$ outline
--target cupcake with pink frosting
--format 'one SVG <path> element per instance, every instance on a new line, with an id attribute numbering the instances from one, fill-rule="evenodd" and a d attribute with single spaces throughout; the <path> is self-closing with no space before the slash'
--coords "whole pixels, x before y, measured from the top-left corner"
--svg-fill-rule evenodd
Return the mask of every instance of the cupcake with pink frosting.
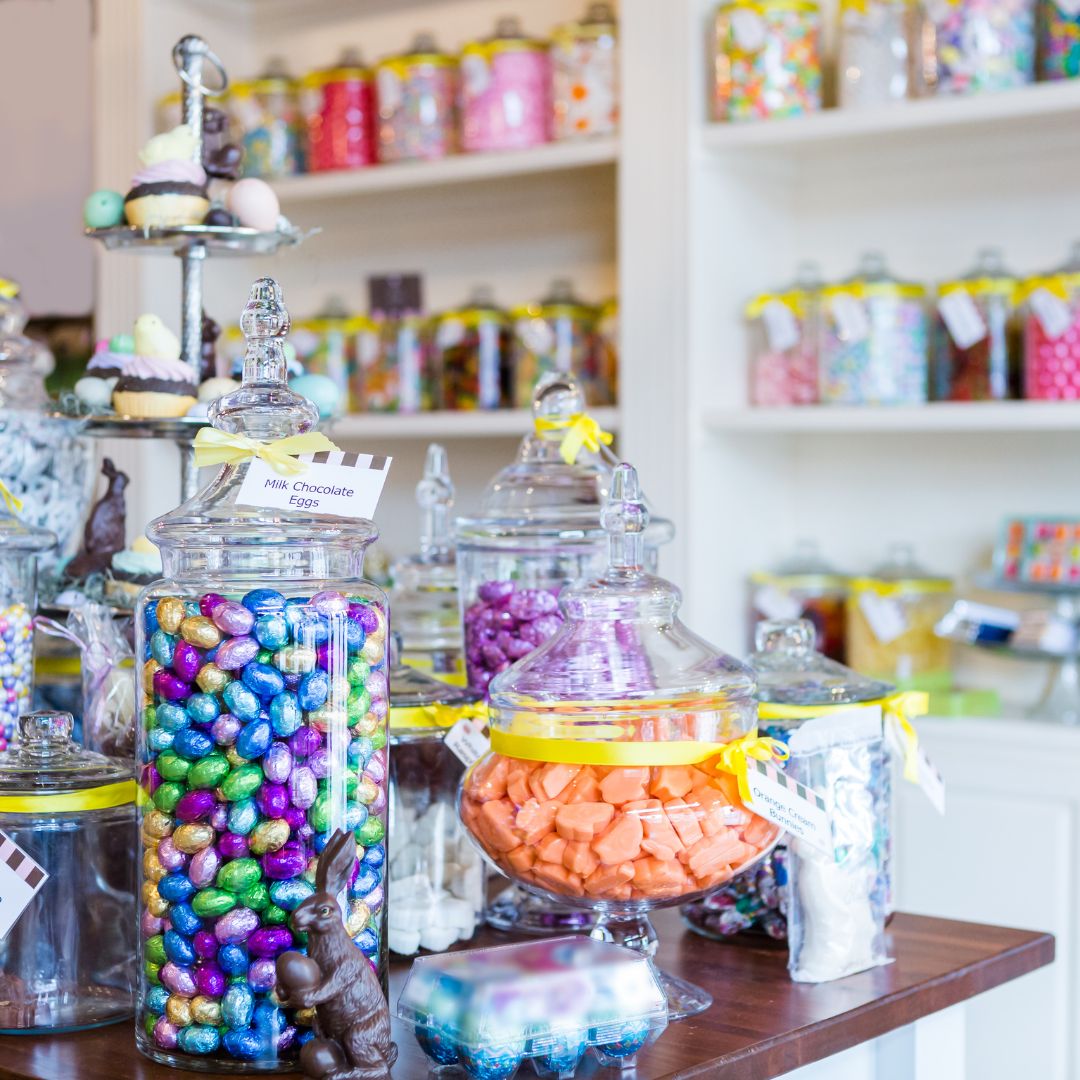
<path id="1" fill-rule="evenodd" d="M 157 315 L 147 314 L 136 319 L 134 330 L 135 353 L 128 360 L 113 390 L 112 405 L 119 415 L 136 418 L 181 417 L 197 402 L 197 375 L 193 368 L 179 359 L 180 343 Z"/>
<path id="2" fill-rule="evenodd" d="M 197 159 L 197 142 L 190 126 L 180 125 L 171 131 L 157 135 L 148 141 L 139 155 L 141 167 L 133 176 L 131 188 L 124 200 L 125 217 L 129 224 L 140 227 L 150 226 L 167 227 L 200 224 L 210 207 L 207 191 L 207 175 Z"/>

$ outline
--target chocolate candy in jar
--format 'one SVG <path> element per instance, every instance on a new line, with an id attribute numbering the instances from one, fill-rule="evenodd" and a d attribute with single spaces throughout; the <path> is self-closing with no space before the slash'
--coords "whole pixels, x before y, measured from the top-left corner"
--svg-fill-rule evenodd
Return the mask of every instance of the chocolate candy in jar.
<path id="1" fill-rule="evenodd" d="M 288 1067 L 312 1035 L 312 1011 L 281 1006 L 276 994 L 275 958 L 300 944 L 289 922 L 293 913 L 313 892 L 318 862 L 329 838 L 341 828 L 355 837 L 357 858 L 342 898 L 345 927 L 357 950 L 354 963 L 369 965 L 386 984 L 385 884 L 387 812 L 387 600 L 363 575 L 364 552 L 378 534 L 371 520 L 333 516 L 310 509 L 250 505 L 240 495 L 254 458 L 228 465 L 196 496 L 150 525 L 149 534 L 161 549 L 165 577 L 144 590 L 136 614 L 136 674 L 140 691 L 137 755 L 141 770 L 142 895 L 136 1035 L 139 1050 L 156 1061 L 215 1072 Z M 271 442 L 306 435 L 312 453 L 334 446 L 313 432 L 318 409 L 287 387 L 284 342 L 290 324 L 277 283 L 266 277 L 255 282 L 240 322 L 247 341 L 241 387 L 211 403 L 209 421 L 224 440 Z M 302 481 L 305 463 L 294 459 L 286 483 Z"/>
<path id="2" fill-rule="evenodd" d="M 1021 284 L 1019 295 L 1023 301 L 1022 316 L 1023 329 L 1024 397 L 1033 400 L 1075 400 L 1080 397 L 1080 243 L 1075 243 L 1064 265 L 1050 273 L 1025 279 Z"/>
<path id="3" fill-rule="evenodd" d="M 931 0 L 926 6 L 926 14 L 932 27 L 935 45 L 932 81 L 937 94 L 963 94 L 1008 89 L 1031 83 L 1035 76 L 1035 0 Z"/>
<path id="4" fill-rule="evenodd" d="M 509 404 L 511 391 L 510 324 L 506 312 L 499 308 L 489 287 L 478 286 L 463 307 L 444 312 L 432 322 L 431 366 L 432 378 L 438 381 L 440 389 L 440 408 L 455 410 L 495 409 Z"/>
<path id="5" fill-rule="evenodd" d="M 18 882 L 4 893 L 4 915 L 0 919 L 0 1034 L 32 1034 L 93 1028 L 132 1016 L 136 978 L 136 917 L 135 788 L 131 762 L 89 752 L 72 740 L 72 715 L 59 712 L 40 712 L 21 715 L 17 742 L 0 754 L 0 861 Z"/>
<path id="6" fill-rule="evenodd" d="M 765 407 L 816 403 L 818 399 L 818 372 L 817 353 L 819 332 L 821 275 L 817 263 L 800 264 L 795 283 L 774 292 L 760 294 L 751 300 L 745 311 L 750 339 L 750 399 L 752 404 Z"/>
<path id="7" fill-rule="evenodd" d="M 370 316 L 357 337 L 358 360 L 353 386 L 362 411 L 416 413 L 423 407 L 426 369 L 424 322 L 422 315 L 421 283 L 418 275 L 390 275 L 369 279 Z"/>
<path id="8" fill-rule="evenodd" d="M 311 72 L 300 81 L 300 102 L 305 128 L 308 172 L 358 168 L 373 164 L 377 161 L 374 78 L 355 49 L 346 49 L 334 67 Z"/>
<path id="9" fill-rule="evenodd" d="M 953 583 L 950 579 L 929 573 L 916 560 L 911 545 L 893 544 L 885 561 L 874 568 L 869 576 L 851 579 L 847 608 L 847 641 L 848 661 L 856 670 L 870 677 L 893 682 L 903 690 L 946 691 L 951 687 L 951 643 L 935 634 L 935 626 L 950 608 Z"/>
<path id="10" fill-rule="evenodd" d="M 254 80 L 231 84 L 228 93 L 228 108 L 237 139 L 244 149 L 243 172 L 244 176 L 273 177 L 294 175 L 305 171 L 302 135 L 302 124 L 298 101 L 298 87 L 281 58 L 273 58 L 267 65 L 263 73 Z"/>
<path id="11" fill-rule="evenodd" d="M 733 0 L 720 4 L 716 11 L 714 53 L 713 117 L 718 121 L 742 121 L 803 114 L 819 110 L 822 106 L 821 15 L 819 4 L 810 0 Z"/>
<path id="12" fill-rule="evenodd" d="M 1080 75 L 1080 12 L 1067 0 L 1063 3 L 1053 0 L 1039 0 L 1036 20 L 1038 28 L 1039 40 L 1037 53 L 1039 58 L 1039 77 L 1045 81 L 1073 78 Z"/>
<path id="13" fill-rule="evenodd" d="M 939 284 L 935 333 L 934 395 L 937 400 L 960 401 L 1003 400 L 1019 395 L 1019 336 L 1015 316 L 1015 298 L 1019 282 L 1003 265 L 1000 250 L 986 249 L 979 253 L 976 266 L 961 278 Z"/>
<path id="14" fill-rule="evenodd" d="M 753 672 L 691 632 L 679 619 L 680 590 L 646 570 L 645 537 L 649 519 L 632 465 L 617 465 L 602 518 L 609 545 L 608 567 L 597 578 L 564 588 L 558 601 L 564 621 L 548 643 L 494 679 L 489 689 L 491 751 L 472 767 L 463 786 L 460 808 L 465 825 L 489 861 L 532 894 L 590 912 L 598 921 L 592 935 L 652 953 L 657 939 L 647 917 L 650 909 L 697 900 L 763 859 L 779 839 L 781 828 L 750 811 L 742 801 L 737 773 L 725 771 L 723 748 L 739 739 L 744 754 L 767 748 L 752 734 L 757 718 Z M 712 1001 L 697 988 L 664 975 L 672 1016 L 693 1015 Z"/>
<path id="15" fill-rule="evenodd" d="M 839 284 L 827 286 L 822 290 L 821 337 L 818 353 L 821 403 L 832 404 L 918 404 L 927 401 L 929 332 L 925 288 L 918 284 L 902 281 L 891 275 L 880 253 L 870 252 L 862 258 L 854 276 Z"/>
<path id="16" fill-rule="evenodd" d="M 847 580 L 822 555 L 816 541 L 803 539 L 798 542 L 793 552 L 771 570 L 754 572 L 750 577 L 750 645 L 755 645 L 760 621 L 775 619 L 808 619 L 814 627 L 818 644 L 822 652 L 832 660 L 843 663 L 845 658 L 845 605 L 847 594 Z"/>
<path id="17" fill-rule="evenodd" d="M 465 44 L 461 54 L 460 107 L 462 150 L 475 152 L 528 148 L 550 141 L 552 124 L 550 59 L 546 42 L 527 37 L 516 17 L 499 18 L 493 37 Z"/>
<path id="18" fill-rule="evenodd" d="M 554 139 L 559 140 L 615 134 L 619 120 L 619 76 L 618 29 L 615 13 L 610 3 L 590 3 L 582 20 L 557 26 L 552 32 L 551 50 Z"/>
<path id="19" fill-rule="evenodd" d="M 430 33 L 422 32 L 416 36 L 408 52 L 382 60 L 376 66 L 376 95 L 378 110 L 378 153 L 380 162 L 439 159 L 457 151 L 458 59 L 441 52 Z"/>
<path id="20" fill-rule="evenodd" d="M 840 27 L 837 68 L 838 104 L 844 108 L 873 106 L 917 97 L 925 93 L 923 48 L 925 15 L 920 0 L 842 0 L 840 7 Z"/>

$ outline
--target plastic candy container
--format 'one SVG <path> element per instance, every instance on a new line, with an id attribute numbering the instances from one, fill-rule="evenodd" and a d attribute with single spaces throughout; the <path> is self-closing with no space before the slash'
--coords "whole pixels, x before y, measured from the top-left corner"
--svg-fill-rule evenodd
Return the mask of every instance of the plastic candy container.
<path id="1" fill-rule="evenodd" d="M 1060 4 L 1055 0 L 1040 0 L 1037 13 L 1037 21 L 1039 29 L 1039 71 L 1041 79 L 1047 81 L 1077 77 L 1080 73 L 1080 11 L 1076 11 L 1071 3 Z"/>
<path id="2" fill-rule="evenodd" d="M 549 372 L 573 373 L 582 385 L 589 405 L 605 404 L 613 400 L 613 390 L 600 376 L 596 338 L 597 310 L 577 299 L 571 281 L 557 278 L 552 284 L 547 296 L 538 303 L 512 309 L 513 331 L 513 406 L 519 408 L 529 408 L 539 379 Z"/>
<path id="3" fill-rule="evenodd" d="M 923 52 L 924 15 L 920 0 L 842 0 L 837 68 L 838 103 L 843 108 L 871 106 L 920 96 L 924 91 Z"/>
<path id="4" fill-rule="evenodd" d="M 464 306 L 442 313 L 433 322 L 431 370 L 442 392 L 438 407 L 454 410 L 494 409 L 510 403 L 510 336 L 508 315 L 495 304 L 490 288 L 478 287 Z"/>
<path id="5" fill-rule="evenodd" d="M 1080 244 L 1074 244 L 1066 264 L 1051 274 L 1027 279 L 1022 283 L 1020 294 L 1024 299 L 1023 321 L 1024 333 L 1024 397 L 1037 400 L 1074 400 L 1080 397 Z"/>
<path id="6" fill-rule="evenodd" d="M 821 402 L 828 404 L 918 404 L 928 400 L 928 321 L 925 301 L 926 291 L 921 285 L 899 281 L 888 272 L 880 255 L 870 253 L 862 259 L 856 274 L 845 282 L 823 288 L 822 336 L 819 352 Z"/>
<path id="7" fill-rule="evenodd" d="M 376 91 L 378 107 L 378 159 L 383 162 L 442 158 L 457 150 L 457 110 L 458 67 L 456 59 L 439 51 L 431 35 L 423 33 L 416 36 L 408 53 L 380 61 L 376 66 Z"/>
<path id="8" fill-rule="evenodd" d="M 633 1070 L 634 1055 L 663 1032 L 668 1019 L 663 989 L 649 958 L 612 944 L 578 937 L 565 937 L 421 958 L 413 964 L 397 1004 L 397 1016 L 413 1027 L 418 1042 L 434 1067 L 458 1064 L 471 1080 L 508 1080 L 527 1059 L 541 1076 L 572 1077 L 585 1054 L 591 1050 L 600 1064 Z"/>
<path id="9" fill-rule="evenodd" d="M 980 253 L 977 265 L 963 278 L 941 284 L 938 289 L 935 379 L 935 397 L 939 400 L 966 401 L 1003 400 L 1016 396 L 1018 385 L 1017 341 L 1014 300 L 1018 285 L 1017 279 L 1006 271 L 997 250 L 987 250 Z"/>
<path id="10" fill-rule="evenodd" d="M 285 69 L 283 60 L 275 59 L 269 63 L 265 72 L 254 81 L 231 84 L 228 95 L 229 111 L 244 149 L 243 168 L 245 176 L 271 177 L 292 175 L 303 172 L 305 167 L 301 137 L 302 125 L 298 106 L 297 85 Z"/>
<path id="11" fill-rule="evenodd" d="M 815 265 L 801 268 L 797 284 L 781 291 L 757 295 L 746 307 L 751 342 L 750 399 L 752 404 L 765 407 L 816 403 L 818 399 L 818 366 L 817 362 L 820 276 Z"/>
<path id="12" fill-rule="evenodd" d="M 385 975 L 384 873 L 387 796 L 387 625 L 385 596 L 361 576 L 364 551 L 377 534 L 372 522 L 250 505 L 239 498 L 252 460 L 225 465 L 209 486 L 175 511 L 151 523 L 150 535 L 161 548 L 166 577 L 143 592 L 136 617 L 141 701 L 138 752 L 144 801 L 140 806 L 143 870 L 137 1043 L 143 1053 L 161 1062 L 215 1071 L 266 1068 L 294 1061 L 300 1045 L 311 1037 L 312 1012 L 279 1008 L 274 997 L 276 956 L 295 945 L 289 914 L 311 893 L 319 853 L 335 829 L 354 832 L 359 859 L 343 903 L 346 929 L 379 974 Z M 290 325 L 275 281 L 257 280 L 241 321 L 248 343 L 242 386 L 211 404 L 210 420 L 216 431 L 270 443 L 312 430 L 318 416 L 312 404 L 287 389 L 282 339 Z"/>
<path id="13" fill-rule="evenodd" d="M 891 681 L 904 689 L 931 691 L 947 690 L 951 687 L 950 642 L 937 636 L 934 627 L 951 605 L 952 580 L 931 575 L 915 561 L 910 545 L 898 544 L 891 549 L 887 561 L 876 568 L 869 577 L 851 579 L 847 609 L 847 639 L 848 661 L 855 669 L 870 677 Z"/>
<path id="14" fill-rule="evenodd" d="M 460 92 L 462 149 L 469 152 L 527 148 L 550 141 L 552 125 L 551 89 L 551 67 L 546 42 L 526 38 L 517 18 L 500 18 L 492 38 L 466 44 L 462 51 Z"/>
<path id="15" fill-rule="evenodd" d="M 779 828 L 744 808 L 737 776 L 725 766 L 724 747 L 751 732 L 757 719 L 752 672 L 691 633 L 676 617 L 681 596 L 675 587 L 644 570 L 647 515 L 632 466 L 618 465 L 602 520 L 610 542 L 610 565 L 602 577 L 563 589 L 559 605 L 565 621 L 550 640 L 493 682 L 490 688 L 491 753 L 480 759 L 467 775 L 461 798 L 461 816 L 474 839 L 496 867 L 535 894 L 596 912 L 600 924 L 593 933 L 645 947 L 656 939 L 646 916 L 649 908 L 696 899 L 757 862 L 777 842 Z M 673 1011 L 685 1016 L 702 1008 L 699 990 L 684 985 L 669 987 Z"/>
<path id="16" fill-rule="evenodd" d="M 395 632 L 401 639 L 401 658 L 404 663 L 448 682 L 463 686 L 465 681 L 464 654 L 458 594 L 457 567 L 450 516 L 454 497 L 445 448 L 432 444 L 428 447 L 423 476 L 416 489 L 416 498 L 421 511 L 420 552 L 394 563 L 391 573 L 394 583 L 390 596 Z"/>
<path id="17" fill-rule="evenodd" d="M 3 993 L 0 997 L 0 1033 L 84 1029 L 131 1017 L 135 982 L 135 786 L 130 763 L 88 752 L 71 739 L 72 717 L 67 713 L 27 713 L 19 719 L 19 741 L 0 756 L 0 861 L 33 890 L 43 871 L 47 878 L 0 943 Z"/>
<path id="18" fill-rule="evenodd" d="M 306 126 L 307 148 L 307 169 L 312 172 L 363 167 L 375 163 L 377 156 L 376 145 L 374 89 L 373 77 L 355 50 L 346 50 L 337 64 L 330 69 L 312 72 L 301 81 L 301 104 Z"/>
<path id="19" fill-rule="evenodd" d="M 0 501 L 0 680 L 0 751 L 6 749 L 12 739 L 18 716 L 30 708 L 34 681 L 34 633 L 33 620 L 36 609 L 37 555 L 56 547 L 56 536 L 48 531 L 24 524 L 11 513 L 4 501 Z"/>
<path id="20" fill-rule="evenodd" d="M 618 127 L 619 113 L 619 87 L 617 23 L 613 9 L 609 3 L 591 3 L 581 22 L 565 24 L 555 28 L 550 48 L 553 84 L 554 138 L 558 140 L 615 133 Z"/>
<path id="21" fill-rule="evenodd" d="M 821 15 L 818 3 L 803 0 L 733 0 L 719 5 L 716 15 L 714 118 L 720 121 L 739 121 L 795 115 L 816 111 L 822 106 Z"/>
<path id="22" fill-rule="evenodd" d="M 936 43 L 936 92 L 941 94 L 982 92 L 1013 88 L 1033 81 L 1035 70 L 1035 0 L 936 0 L 927 6 L 927 14 L 933 26 Z"/>
<path id="23" fill-rule="evenodd" d="M 842 663 L 845 658 L 845 605 L 847 594 L 847 579 L 822 557 L 816 542 L 804 540 L 799 542 L 794 552 L 771 571 L 756 572 L 750 576 L 751 602 L 751 629 L 749 637 L 752 644 L 756 642 L 757 626 L 762 619 L 808 619 L 813 626 L 822 652 L 831 659 Z"/>

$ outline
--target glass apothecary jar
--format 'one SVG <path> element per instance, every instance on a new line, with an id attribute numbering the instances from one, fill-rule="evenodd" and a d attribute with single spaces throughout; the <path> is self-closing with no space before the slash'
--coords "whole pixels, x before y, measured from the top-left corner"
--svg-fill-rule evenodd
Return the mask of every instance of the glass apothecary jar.
<path id="1" fill-rule="evenodd" d="M 867 107 L 918 97 L 925 93 L 924 58 L 925 16 L 921 0 L 842 0 L 840 7 L 840 26 L 837 67 L 837 93 L 839 106 L 843 108 Z"/>
<path id="2" fill-rule="evenodd" d="M 420 552 L 394 563 L 390 572 L 394 583 L 390 596 L 395 632 L 401 639 L 401 659 L 403 663 L 449 683 L 462 686 L 465 682 L 464 652 L 458 590 L 458 575 L 451 516 L 455 496 L 446 451 L 441 445 L 431 444 L 427 451 L 423 476 L 416 489 L 416 499 L 421 511 Z"/>
<path id="3" fill-rule="evenodd" d="M 839 284 L 827 286 L 822 290 L 821 342 L 819 347 L 820 395 L 823 404 L 918 404 L 927 401 L 929 328 L 924 286 L 899 280 L 889 272 L 881 255 L 872 252 L 863 257 L 854 276 Z"/>
<path id="4" fill-rule="evenodd" d="M 490 691 L 491 752 L 474 764 L 464 783 L 460 806 L 464 823 L 489 861 L 534 895 L 595 913 L 599 923 L 592 934 L 650 951 L 657 941 L 647 917 L 652 908 L 696 899 L 760 860 L 777 841 L 781 829 L 745 809 L 736 775 L 723 770 L 720 755 L 725 745 L 750 733 L 757 723 L 753 675 L 742 663 L 719 652 L 684 626 L 678 618 L 679 590 L 645 570 L 645 531 L 648 519 L 632 466 L 620 463 L 615 470 L 602 522 L 610 544 L 609 566 L 598 578 L 563 589 L 559 603 L 564 622 L 547 643 L 493 681 Z M 664 977 L 673 1014 L 688 1015 L 707 1005 L 695 987 Z"/>
<path id="5" fill-rule="evenodd" d="M 810 404 L 818 402 L 818 343 L 819 335 L 821 274 L 815 263 L 800 266 L 795 284 L 774 292 L 760 294 L 752 299 L 745 309 L 750 341 L 750 400 L 753 405 L 762 407 Z"/>
<path id="6" fill-rule="evenodd" d="M 432 322 L 430 368 L 432 380 L 438 384 L 436 407 L 452 410 L 484 410 L 495 409 L 509 404 L 511 391 L 510 344 L 510 324 L 508 314 L 499 308 L 489 287 L 478 286 L 463 306 L 440 314 Z"/>
<path id="7" fill-rule="evenodd" d="M 932 27 L 935 44 L 933 80 L 937 94 L 964 94 L 1009 89 L 1033 82 L 1035 75 L 1035 0 L 930 0 L 925 8 Z"/>
<path id="8" fill-rule="evenodd" d="M 136 900 L 135 791 L 131 763 L 86 751 L 71 739 L 73 720 L 69 713 L 43 712 L 20 716 L 18 741 L 0 756 L 0 857 L 32 899 L 0 940 L 0 1034 L 34 1034 L 90 1028 L 130 1018 L 134 1009 Z M 4 900 L 17 902 L 14 889 Z"/>
<path id="9" fill-rule="evenodd" d="M 559 140 L 615 134 L 619 121 L 619 75 L 618 30 L 616 17 L 611 4 L 599 2 L 590 4 L 582 20 L 557 26 L 553 32 L 551 46 L 554 139 Z"/>
<path id="10" fill-rule="evenodd" d="M 837 571 L 822 555 L 816 541 L 804 540 L 798 542 L 793 552 L 769 571 L 752 573 L 749 580 L 751 621 L 749 637 L 752 646 L 757 640 L 758 628 L 762 620 L 791 619 L 807 619 L 813 626 L 822 652 L 832 660 L 843 663 L 845 658 L 845 606 L 848 589 L 848 579 Z"/>
<path id="11" fill-rule="evenodd" d="M 299 174 L 305 169 L 298 86 L 281 58 L 274 58 L 255 80 L 230 84 L 227 100 L 229 113 L 238 139 L 243 147 L 243 172 L 245 176 L 278 177 Z"/>
<path id="12" fill-rule="evenodd" d="M 1015 302 L 1019 281 L 1005 268 L 999 250 L 987 249 L 979 253 L 975 267 L 960 279 L 942 283 L 938 288 L 934 375 L 936 400 L 955 401 L 1005 400 L 1017 396 L 1019 387 L 1018 338 Z"/>
<path id="13" fill-rule="evenodd" d="M 164 1063 L 219 1072 L 288 1067 L 312 1032 L 312 1011 L 279 1007 L 275 995 L 275 957 L 303 941 L 294 923 L 296 910 L 314 891 L 312 875 L 327 839 L 339 828 L 354 833 L 359 858 L 344 900 L 345 929 L 379 975 L 386 976 L 383 870 L 386 860 L 388 667 L 386 597 L 362 576 L 364 552 L 378 533 L 371 521 L 259 506 L 240 493 L 253 459 L 225 464 L 208 486 L 179 508 L 152 523 L 148 533 L 162 551 L 165 577 L 142 592 L 136 615 L 136 656 L 141 689 L 139 739 L 143 875 L 137 1042 L 142 1053 Z M 255 283 L 240 323 L 248 342 L 241 387 L 211 404 L 211 425 L 249 450 L 312 430 L 318 418 L 313 404 L 288 390 L 283 342 L 290 323 L 276 282 L 265 277 Z M 313 930 L 306 935 L 307 953 L 325 970 L 336 962 L 323 951 L 327 942 Z"/>
<path id="14" fill-rule="evenodd" d="M 913 549 L 907 544 L 895 544 L 890 550 L 886 561 L 876 567 L 868 577 L 852 578 L 847 606 L 847 659 L 851 666 L 866 676 L 891 682 L 905 690 L 944 691 L 951 687 L 951 647 L 949 641 L 937 636 L 934 628 L 951 606 L 952 580 L 928 573 L 915 559 Z"/>
<path id="15" fill-rule="evenodd" d="M 1080 77 L 1080 14 L 1068 0 L 1061 4 L 1058 0 L 1039 0 L 1036 16 L 1039 39 L 1037 54 L 1039 58 L 1039 75 L 1042 80 L 1050 81 Z"/>
<path id="16" fill-rule="evenodd" d="M 1021 284 L 1019 294 L 1022 300 L 1024 398 L 1035 400 L 1075 400 L 1080 398 L 1080 242 L 1072 247 L 1065 265 L 1047 274 L 1025 279 Z"/>
<path id="17" fill-rule="evenodd" d="M 718 7 L 715 16 L 713 114 L 715 121 L 744 121 L 799 115 L 819 110 L 822 106 L 822 69 L 821 54 L 822 18 L 819 5 L 811 0 L 729 0 Z"/>

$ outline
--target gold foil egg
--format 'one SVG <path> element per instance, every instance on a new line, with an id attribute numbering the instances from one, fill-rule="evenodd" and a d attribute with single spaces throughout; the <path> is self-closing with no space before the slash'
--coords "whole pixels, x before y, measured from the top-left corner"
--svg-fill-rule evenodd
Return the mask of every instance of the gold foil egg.
<path id="1" fill-rule="evenodd" d="M 221 631 L 217 627 L 210 619 L 203 615 L 184 617 L 179 628 L 180 636 L 191 645 L 201 648 L 210 649 L 219 644 L 222 639 Z"/>
<path id="2" fill-rule="evenodd" d="M 228 674 L 213 663 L 208 663 L 201 667 L 196 677 L 196 682 L 200 690 L 209 694 L 221 692 L 232 680 Z"/>
<path id="3" fill-rule="evenodd" d="M 260 855 L 281 849 L 289 839 L 290 829 L 289 823 L 281 818 L 260 822 L 249 834 L 249 846 L 252 853 Z"/>
<path id="4" fill-rule="evenodd" d="M 179 996 L 175 994 L 171 994 L 166 1001 L 165 1014 L 168 1020 L 178 1027 L 187 1027 L 193 1022 L 193 1004 L 191 1000 Z"/>
<path id="5" fill-rule="evenodd" d="M 167 633 L 176 635 L 185 616 L 184 603 L 177 597 L 166 597 L 159 601 L 156 608 L 156 616 L 160 628 Z"/>
<path id="6" fill-rule="evenodd" d="M 210 845 L 214 838 L 214 829 L 210 824 L 188 823 L 177 828 L 173 835 L 173 843 L 178 850 L 187 854 L 194 854 Z"/>
<path id="7" fill-rule="evenodd" d="M 221 1008 L 218 1001 L 210 997 L 200 995 L 190 1000 L 192 1018 L 194 1022 L 214 1026 L 221 1025 Z"/>
<path id="8" fill-rule="evenodd" d="M 172 834 L 175 822 L 171 816 L 155 808 L 151 810 L 144 816 L 142 826 L 146 834 L 156 839 L 162 839 Z"/>

